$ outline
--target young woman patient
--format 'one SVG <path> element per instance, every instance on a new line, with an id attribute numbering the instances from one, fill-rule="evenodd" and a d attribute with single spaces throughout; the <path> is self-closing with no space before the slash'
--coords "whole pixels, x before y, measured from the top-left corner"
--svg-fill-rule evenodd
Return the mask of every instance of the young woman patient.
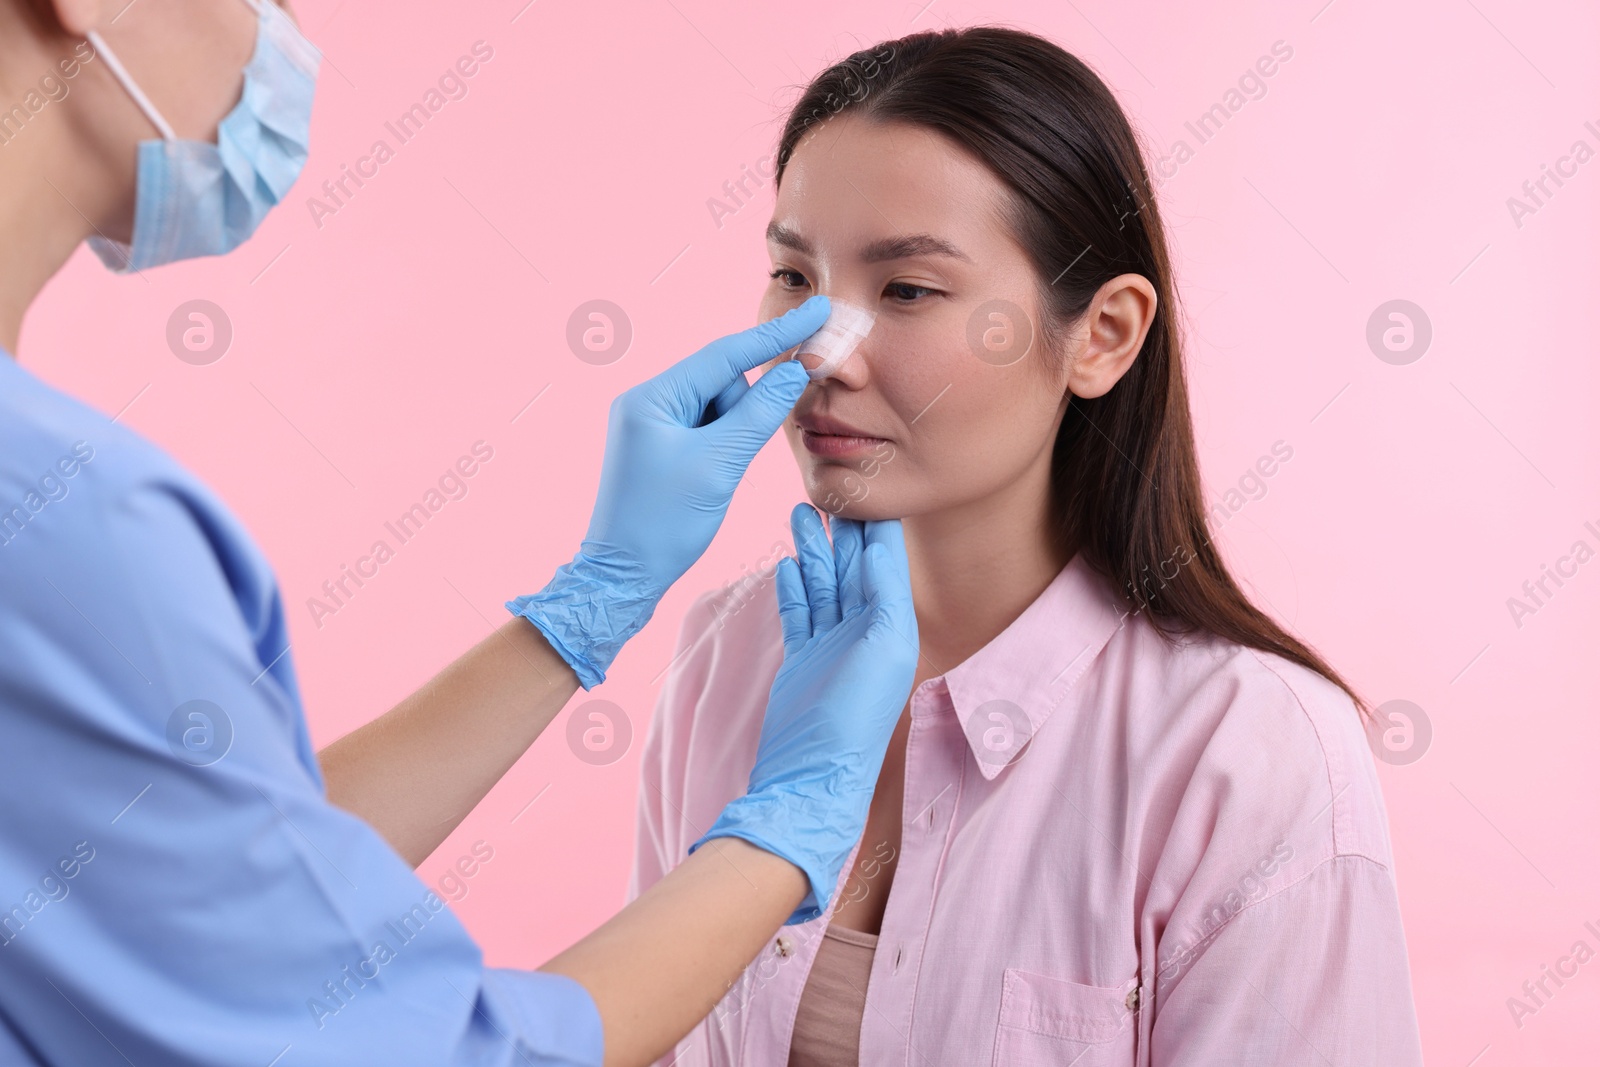
<path id="1" fill-rule="evenodd" d="M 882 769 L 865 832 L 827 914 L 783 931 L 667 1062 L 758 1067 L 864 1065 L 1407 1065 L 1421 1062 L 1386 816 L 1363 729 L 1364 706 L 1331 666 L 1246 600 L 1208 538 L 1165 237 L 1133 132 L 1107 87 L 1077 59 L 1031 34 L 988 28 L 915 35 L 862 52 L 821 73 L 795 107 L 783 130 L 763 320 L 819 292 L 875 312 L 875 326 L 848 360 L 807 388 L 785 428 L 813 503 L 851 519 L 901 517 L 911 564 L 921 655 L 913 691 Z M 660 879 L 748 781 L 766 698 L 784 651 L 771 582 L 703 595 L 691 610 L 645 746 L 634 894 Z M 826 540 L 797 548 L 804 568 L 826 559 Z"/>

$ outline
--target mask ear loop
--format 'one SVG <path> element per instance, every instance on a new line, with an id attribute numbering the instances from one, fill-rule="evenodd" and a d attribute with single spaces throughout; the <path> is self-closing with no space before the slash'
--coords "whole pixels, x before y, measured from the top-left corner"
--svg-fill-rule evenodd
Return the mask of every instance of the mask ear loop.
<path id="1" fill-rule="evenodd" d="M 91 30 L 85 35 L 100 57 L 104 59 L 109 70 L 143 113 L 166 141 L 177 141 L 176 133 L 129 74 L 115 54 L 105 43 L 97 31 Z"/>

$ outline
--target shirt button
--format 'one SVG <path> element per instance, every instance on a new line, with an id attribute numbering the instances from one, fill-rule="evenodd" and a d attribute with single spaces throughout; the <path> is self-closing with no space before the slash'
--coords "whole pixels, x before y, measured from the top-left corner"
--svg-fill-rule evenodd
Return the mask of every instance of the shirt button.
<path id="1" fill-rule="evenodd" d="M 794 952 L 794 942 L 789 936 L 785 935 L 777 938 L 775 947 L 777 954 L 781 957 L 789 957 Z"/>
<path id="2" fill-rule="evenodd" d="M 1128 993 L 1125 999 L 1125 1005 L 1129 1011 L 1134 1011 L 1138 1010 L 1140 999 L 1140 988 L 1136 987 Z"/>

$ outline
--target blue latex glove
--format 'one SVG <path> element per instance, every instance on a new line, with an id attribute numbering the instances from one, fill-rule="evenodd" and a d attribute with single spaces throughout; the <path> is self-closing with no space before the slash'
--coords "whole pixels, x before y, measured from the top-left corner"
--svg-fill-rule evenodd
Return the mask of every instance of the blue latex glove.
<path id="1" fill-rule="evenodd" d="M 770 695 L 747 795 L 730 802 L 710 829 L 688 851 L 715 837 L 736 836 L 789 860 L 804 871 L 812 888 L 788 921 L 792 924 L 813 919 L 827 908 L 848 855 L 860 838 L 889 740 L 907 702 L 915 674 L 919 643 L 902 531 L 898 520 L 859 522 L 834 517 L 832 551 L 816 510 L 802 503 L 791 516 L 798 559 L 782 558 L 777 573 L 777 589 L 785 655 Z"/>
<path id="2" fill-rule="evenodd" d="M 799 361 L 781 362 L 749 386 L 743 374 L 795 346 L 822 326 L 830 312 L 827 298 L 818 294 L 784 315 L 712 343 L 660 374 L 622 393 L 611 406 L 597 502 L 581 548 L 541 592 L 507 601 L 507 609 L 530 620 L 573 668 L 586 691 L 600 684 L 621 646 L 647 623 L 664 592 L 704 553 L 723 520 L 733 493 L 753 458 L 788 415 L 810 380 Z"/>

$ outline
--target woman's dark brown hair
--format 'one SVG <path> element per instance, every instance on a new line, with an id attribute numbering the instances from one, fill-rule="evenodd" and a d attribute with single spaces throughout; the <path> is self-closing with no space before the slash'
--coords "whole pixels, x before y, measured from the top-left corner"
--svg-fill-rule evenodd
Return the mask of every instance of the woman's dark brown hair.
<path id="1" fill-rule="evenodd" d="M 1100 78 L 1080 60 L 1041 37 L 996 26 L 919 33 L 857 52 L 819 74 L 792 108 L 779 143 L 777 180 L 806 132 L 833 116 L 847 112 L 879 122 L 907 123 L 940 132 L 987 165 L 1010 191 L 1007 221 L 1030 257 L 1040 285 L 1040 339 L 1056 351 L 1069 328 L 1079 321 L 1102 284 L 1123 273 L 1137 273 L 1153 284 L 1158 300 L 1156 315 L 1136 360 L 1113 388 L 1095 399 L 1072 397 L 1053 448 L 1051 510 L 1062 542 L 1123 591 L 1133 613 L 1148 611 L 1164 637 L 1200 632 L 1290 659 L 1341 687 L 1365 715 L 1369 706 L 1318 654 L 1254 606 L 1236 583 L 1210 540 L 1201 492 L 1165 235 L 1135 134 L 1120 106 Z"/>

